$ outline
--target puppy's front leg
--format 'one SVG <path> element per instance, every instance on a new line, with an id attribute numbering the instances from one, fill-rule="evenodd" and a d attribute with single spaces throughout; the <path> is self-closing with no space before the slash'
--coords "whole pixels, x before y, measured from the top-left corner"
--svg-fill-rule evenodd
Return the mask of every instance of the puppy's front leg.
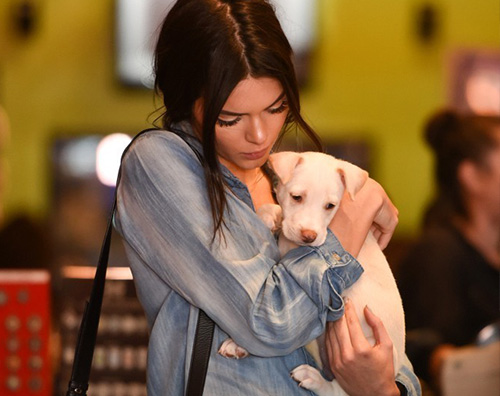
<path id="1" fill-rule="evenodd" d="M 265 204 L 258 208 L 256 212 L 259 217 L 269 229 L 273 232 L 280 228 L 282 219 L 281 206 L 274 204 Z M 238 359 L 247 357 L 250 354 L 244 348 L 237 345 L 231 338 L 227 338 L 221 345 L 218 351 L 219 354 L 225 357 Z"/>
<path id="2" fill-rule="evenodd" d="M 312 391 L 319 396 L 333 396 L 346 395 L 344 393 L 335 381 L 328 382 L 317 369 L 307 365 L 302 365 L 292 370 L 291 375 L 294 380 L 298 382 L 301 387 Z"/>
<path id="3" fill-rule="evenodd" d="M 246 350 L 235 343 L 231 338 L 227 338 L 221 345 L 218 351 L 219 354 L 225 357 L 238 359 L 247 357 L 250 354 Z"/>
<path id="4" fill-rule="evenodd" d="M 256 212 L 259 217 L 270 230 L 274 232 L 281 228 L 282 218 L 282 210 L 280 205 L 274 204 L 265 204 L 258 208 Z"/>

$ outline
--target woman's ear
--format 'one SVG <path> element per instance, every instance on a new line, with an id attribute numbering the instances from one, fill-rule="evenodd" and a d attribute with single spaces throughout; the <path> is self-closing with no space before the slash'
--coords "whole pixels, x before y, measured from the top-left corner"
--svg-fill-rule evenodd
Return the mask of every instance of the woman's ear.
<path id="1" fill-rule="evenodd" d="M 282 184 L 286 184 L 291 177 L 293 170 L 300 164 L 302 160 L 302 156 L 296 152 L 285 151 L 276 153 L 270 155 L 269 159 L 269 163 L 271 168 L 279 179 Z"/>
<path id="2" fill-rule="evenodd" d="M 202 98 L 200 97 L 194 102 L 192 111 L 193 117 L 193 123 L 194 131 L 199 139 L 202 140 L 202 126 L 204 114 L 204 102 Z"/>
<path id="3" fill-rule="evenodd" d="M 483 172 L 479 165 L 473 162 L 468 160 L 463 160 L 459 165 L 457 169 L 457 178 L 460 185 L 466 194 L 476 194 L 480 191 L 482 178 L 481 172 Z"/>

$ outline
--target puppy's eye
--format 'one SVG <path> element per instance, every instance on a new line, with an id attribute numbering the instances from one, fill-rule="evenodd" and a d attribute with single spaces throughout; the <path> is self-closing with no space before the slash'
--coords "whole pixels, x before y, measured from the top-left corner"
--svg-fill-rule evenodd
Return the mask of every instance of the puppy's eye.
<path id="1" fill-rule="evenodd" d="M 291 194 L 291 198 L 295 201 L 297 202 L 301 202 L 302 200 L 302 196 L 298 195 L 295 195 Z"/>
<path id="2" fill-rule="evenodd" d="M 325 207 L 326 210 L 333 210 L 331 209 L 335 208 L 335 204 L 331 203 L 328 203 Z"/>

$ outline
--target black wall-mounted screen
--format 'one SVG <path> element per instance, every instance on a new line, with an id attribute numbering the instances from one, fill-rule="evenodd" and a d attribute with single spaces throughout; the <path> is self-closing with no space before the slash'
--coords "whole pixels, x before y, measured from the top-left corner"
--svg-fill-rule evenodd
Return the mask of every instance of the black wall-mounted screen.
<path id="1" fill-rule="evenodd" d="M 116 36 L 116 72 L 121 83 L 127 86 L 153 88 L 153 77 L 152 72 L 153 52 L 160 25 L 164 17 L 175 2 L 175 0 L 116 0 L 115 32 Z M 300 81 L 304 81 L 307 76 L 309 53 L 316 36 L 316 0 L 271 0 L 285 32 L 295 52 L 295 63 L 298 75 Z"/>

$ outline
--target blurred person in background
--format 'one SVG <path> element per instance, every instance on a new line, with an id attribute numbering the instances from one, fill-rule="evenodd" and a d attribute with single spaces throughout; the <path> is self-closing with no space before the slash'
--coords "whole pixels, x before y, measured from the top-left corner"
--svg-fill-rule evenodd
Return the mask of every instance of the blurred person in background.
<path id="1" fill-rule="evenodd" d="M 435 159 L 435 178 L 437 185 L 437 195 L 425 213 L 422 234 L 398 268 L 397 278 L 405 308 L 407 331 L 407 352 L 418 376 L 436 390 L 444 358 L 456 348 L 474 343 L 478 334 L 486 325 L 497 324 L 500 319 L 499 300 L 500 240 L 500 121 L 499 117 L 460 114 L 450 110 L 441 110 L 432 116 L 425 127 L 425 140 L 433 151 Z"/>

